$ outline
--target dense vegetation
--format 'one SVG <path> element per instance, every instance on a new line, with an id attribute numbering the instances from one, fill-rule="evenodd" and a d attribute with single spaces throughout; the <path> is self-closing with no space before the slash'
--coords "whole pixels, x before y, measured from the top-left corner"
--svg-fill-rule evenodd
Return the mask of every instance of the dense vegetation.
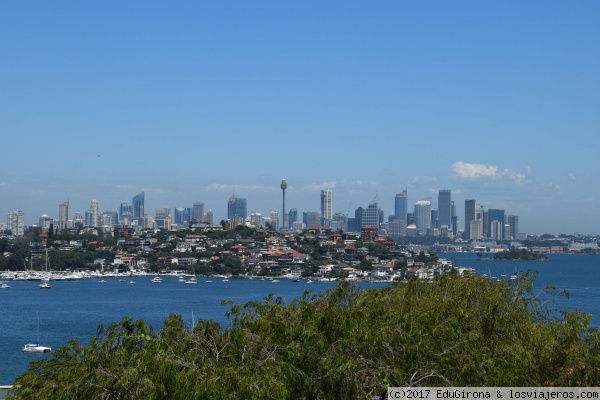
<path id="1" fill-rule="evenodd" d="M 512 248 L 508 251 L 506 251 L 495 253 L 493 259 L 496 260 L 508 260 L 531 261 L 541 261 L 546 259 L 546 255 L 536 253 L 524 248 L 518 249 Z"/>
<path id="2" fill-rule="evenodd" d="M 270 296 L 261 301 L 231 306 L 231 327 L 226 330 L 213 321 L 199 320 L 192 331 L 178 314 L 169 316 L 160 330 L 155 332 L 146 322 L 127 318 L 106 328 L 99 327 L 97 335 L 86 347 L 75 341 L 55 352 L 53 360 L 32 362 L 29 370 L 16 380 L 19 398 L 85 399 L 258 398 L 327 399 L 384 397 L 388 386 L 430 385 L 483 386 L 600 386 L 600 332 L 589 326 L 591 317 L 576 311 L 558 313 L 546 307 L 547 295 L 542 301 L 534 295 L 532 277 L 525 275 L 514 281 L 493 281 L 480 277 L 463 278 L 452 274 L 431 283 L 416 280 L 382 289 L 363 289 L 344 282 L 320 296 L 308 293 L 288 304 Z"/>

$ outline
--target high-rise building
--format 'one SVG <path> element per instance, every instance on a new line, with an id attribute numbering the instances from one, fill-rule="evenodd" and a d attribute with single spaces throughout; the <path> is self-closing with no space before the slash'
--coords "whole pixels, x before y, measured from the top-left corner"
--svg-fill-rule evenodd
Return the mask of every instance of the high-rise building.
<path id="1" fill-rule="evenodd" d="M 506 232 L 505 230 L 506 239 L 515 240 L 517 240 L 517 235 L 519 232 L 519 218 L 517 215 L 509 214 L 507 217 L 507 223 L 509 227 L 508 231 Z"/>
<path id="2" fill-rule="evenodd" d="M 54 223 L 54 220 L 46 214 L 41 215 L 38 222 L 38 226 L 44 230 L 42 231 L 49 231 L 47 230 L 51 227 L 49 226 Z"/>
<path id="3" fill-rule="evenodd" d="M 321 215 L 322 221 L 321 226 L 329 226 L 332 218 L 333 218 L 332 189 L 322 189 L 321 192 Z"/>
<path id="4" fill-rule="evenodd" d="M 193 203 L 192 212 L 192 220 L 194 220 L 198 223 L 201 223 L 205 221 L 205 204 L 202 202 L 195 202 Z"/>
<path id="5" fill-rule="evenodd" d="M 293 223 L 297 221 L 298 219 L 298 212 L 296 208 L 293 208 L 289 210 L 288 215 L 288 227 L 292 227 Z"/>
<path id="6" fill-rule="evenodd" d="M 138 194 L 134 196 L 132 200 L 133 210 L 133 218 L 139 225 L 143 227 L 144 223 L 143 219 L 145 215 L 145 194 L 143 191 Z"/>
<path id="7" fill-rule="evenodd" d="M 155 220 L 154 220 L 156 228 L 162 228 L 166 230 L 170 230 L 172 221 L 171 211 L 170 207 L 166 206 L 160 209 L 156 209 L 155 214 Z"/>
<path id="8" fill-rule="evenodd" d="M 59 207 L 59 227 L 60 229 L 64 229 L 68 228 L 69 214 L 69 201 L 60 204 Z"/>
<path id="9" fill-rule="evenodd" d="M 363 207 L 359 206 L 355 211 L 354 226 L 353 232 L 360 232 L 362 227 L 362 216 L 365 210 Z"/>
<path id="10" fill-rule="evenodd" d="M 285 229 L 289 227 L 289 225 L 286 225 L 286 213 L 285 208 L 286 210 L 285 203 L 285 191 L 287 188 L 287 183 L 285 179 L 282 179 L 281 185 L 280 186 L 282 190 L 283 197 L 282 208 L 282 215 L 283 221 L 282 228 Z"/>
<path id="11" fill-rule="evenodd" d="M 452 225 L 452 211 L 451 190 L 439 190 L 438 195 L 438 227 L 441 227 L 445 225 L 450 229 Z"/>
<path id="12" fill-rule="evenodd" d="M 414 210 L 414 218 L 417 229 L 418 235 L 426 236 L 428 231 L 431 227 L 431 198 L 426 198 L 415 203 Z"/>
<path id="13" fill-rule="evenodd" d="M 378 199 L 376 196 L 367 207 L 362 214 L 361 221 L 361 231 L 366 226 L 372 226 L 379 229 L 380 214 L 378 204 Z"/>
<path id="14" fill-rule="evenodd" d="M 306 212 L 305 214 L 306 218 L 306 222 L 305 223 L 307 228 L 313 228 L 318 227 L 320 226 L 321 214 L 318 212 Z"/>
<path id="15" fill-rule="evenodd" d="M 83 227 L 84 225 L 84 219 L 82 213 L 79 211 L 77 211 L 74 216 L 74 222 L 73 220 L 74 226 L 80 227 Z"/>
<path id="16" fill-rule="evenodd" d="M 406 219 L 408 211 L 408 205 L 407 190 L 405 189 L 400 193 L 396 194 L 394 204 L 394 213 L 395 219 L 404 220 L 406 226 Z"/>
<path id="17" fill-rule="evenodd" d="M 13 236 L 23 236 L 25 231 L 24 218 L 24 212 L 22 211 L 7 212 L 7 222 L 6 229 L 11 232 Z"/>
<path id="18" fill-rule="evenodd" d="M 247 215 L 247 204 L 245 198 L 239 198 L 232 194 L 228 202 L 227 213 L 227 218 L 230 220 L 238 219 L 245 222 Z"/>
<path id="19" fill-rule="evenodd" d="M 206 213 L 206 217 L 205 222 L 208 224 L 213 225 L 214 223 L 214 217 L 213 212 L 210 208 Z"/>
<path id="20" fill-rule="evenodd" d="M 475 216 L 476 202 L 474 199 L 467 199 L 469 200 L 465 200 L 465 217 L 464 221 L 465 237 L 466 240 L 469 240 L 471 236 L 470 231 L 470 223 L 475 220 Z"/>
<path id="21" fill-rule="evenodd" d="M 271 211 L 270 216 L 270 224 L 272 228 L 276 230 L 279 229 L 279 216 L 277 211 Z"/>
<path id="22" fill-rule="evenodd" d="M 186 219 L 186 208 L 182 207 L 177 207 L 174 209 L 174 213 L 173 215 L 174 219 L 174 223 L 179 226 L 183 226 L 186 222 L 190 222 Z"/>
<path id="23" fill-rule="evenodd" d="M 114 211 L 105 211 L 101 213 L 100 222 L 101 226 L 114 226 L 118 225 L 119 221 L 118 212 Z"/>
<path id="24" fill-rule="evenodd" d="M 504 240 L 505 210 L 501 209 L 489 209 L 487 213 L 487 233 L 489 237 L 499 240 Z M 498 226 L 495 227 L 493 231 L 492 226 L 493 222 L 497 222 Z"/>
<path id="25" fill-rule="evenodd" d="M 133 205 L 128 204 L 128 202 L 123 202 L 120 204 L 119 211 L 119 219 L 118 223 L 122 225 L 131 225 L 133 221 Z"/>
<path id="26" fill-rule="evenodd" d="M 99 225 L 99 202 L 95 199 L 93 199 L 92 201 L 91 199 L 89 211 L 90 217 L 89 226 L 96 227 L 100 226 Z"/>

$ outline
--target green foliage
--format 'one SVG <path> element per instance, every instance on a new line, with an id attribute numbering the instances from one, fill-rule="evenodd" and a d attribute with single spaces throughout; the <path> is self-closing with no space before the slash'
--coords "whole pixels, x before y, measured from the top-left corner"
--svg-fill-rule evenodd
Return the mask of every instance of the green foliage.
<path id="1" fill-rule="evenodd" d="M 527 274 L 514 281 L 493 281 L 480 277 L 464 278 L 451 274 L 430 284 L 415 279 L 381 289 L 365 289 L 343 282 L 333 289 L 320 295 L 306 294 L 286 305 L 279 297 L 267 296 L 264 300 L 232 305 L 230 313 L 231 327 L 225 330 L 216 322 L 199 320 L 192 331 L 178 315 L 170 315 L 157 333 L 147 323 L 126 318 L 119 323 L 98 330 L 98 334 L 86 348 L 74 341 L 55 352 L 53 360 L 33 362 L 29 371 L 17 379 L 19 398 L 79 398 L 139 398 L 152 399 L 183 398 L 324 399 L 384 397 L 388 386 L 447 385 L 462 386 L 598 386 L 600 382 L 600 332 L 589 327 L 590 316 L 574 311 L 557 314 L 533 294 L 533 279 Z"/>
<path id="2" fill-rule="evenodd" d="M 511 260 L 530 261 L 534 261 L 545 260 L 546 256 L 536 253 L 524 248 L 518 249 L 512 248 L 508 251 L 494 253 L 493 260 Z"/>

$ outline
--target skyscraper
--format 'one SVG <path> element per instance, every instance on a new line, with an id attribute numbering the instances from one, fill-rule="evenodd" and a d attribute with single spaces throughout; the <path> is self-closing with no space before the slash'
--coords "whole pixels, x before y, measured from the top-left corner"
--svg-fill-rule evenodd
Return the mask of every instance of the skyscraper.
<path id="1" fill-rule="evenodd" d="M 288 228 L 291 228 L 294 222 L 296 222 L 298 219 L 298 212 L 296 208 L 291 208 L 288 214 Z"/>
<path id="2" fill-rule="evenodd" d="M 60 229 L 64 229 L 68 228 L 69 212 L 69 201 L 60 204 L 59 207 L 59 227 Z"/>
<path id="3" fill-rule="evenodd" d="M 506 239 L 515 240 L 517 239 L 517 235 L 519 232 L 519 217 L 516 215 L 511 214 L 507 216 L 507 220 L 509 228 L 509 232 L 505 232 L 506 238 Z"/>
<path id="4" fill-rule="evenodd" d="M 426 198 L 415 203 L 414 210 L 414 218 L 417 229 L 418 234 L 423 236 L 427 235 L 427 231 L 431 228 L 431 198 Z"/>
<path id="5" fill-rule="evenodd" d="M 271 211 L 270 216 L 270 224 L 272 228 L 277 230 L 279 227 L 279 219 L 278 212 L 276 211 Z"/>
<path id="6" fill-rule="evenodd" d="M 441 227 L 445 225 L 450 229 L 452 225 L 452 211 L 451 190 L 439 190 L 438 195 L 438 227 Z"/>
<path id="7" fill-rule="evenodd" d="M 321 192 L 321 210 L 322 226 L 330 226 L 330 221 L 333 217 L 332 191 L 332 189 L 322 189 Z"/>
<path id="8" fill-rule="evenodd" d="M 89 221 L 90 225 L 90 226 L 97 227 L 99 226 L 99 203 L 96 199 L 92 199 L 90 203 L 90 207 L 89 212 L 91 220 Z"/>
<path id="9" fill-rule="evenodd" d="M 475 220 L 475 216 L 476 202 L 474 199 L 465 200 L 465 219 L 464 217 L 465 240 L 469 240 L 471 236 L 470 230 L 470 226 L 471 222 Z"/>
<path id="10" fill-rule="evenodd" d="M 487 231 L 488 235 L 493 238 L 499 240 L 503 240 L 505 235 L 504 233 L 505 215 L 505 210 L 501 209 L 488 209 Z M 496 224 L 493 231 L 492 224 L 497 221 L 497 226 Z"/>
<path id="11" fill-rule="evenodd" d="M 394 211 L 395 219 L 404 220 L 406 221 L 406 218 L 408 210 L 407 206 L 408 206 L 407 190 L 405 189 L 400 193 L 396 194 L 395 199 L 394 206 Z"/>
<path id="12" fill-rule="evenodd" d="M 24 212 L 22 211 L 7 212 L 7 225 L 6 229 L 11 232 L 13 236 L 23 236 L 25 231 L 24 218 Z"/>
<path id="13" fill-rule="evenodd" d="M 282 179 L 281 185 L 280 186 L 282 190 L 283 197 L 282 208 L 282 215 L 283 221 L 282 228 L 285 229 L 289 226 L 286 226 L 286 220 L 285 201 L 285 191 L 287 188 L 287 183 L 285 179 Z"/>
<path id="14" fill-rule="evenodd" d="M 247 204 L 245 198 L 239 198 L 232 194 L 228 202 L 227 213 L 227 217 L 229 220 L 240 219 L 245 222 L 247 215 Z"/>
<path id="15" fill-rule="evenodd" d="M 134 196 L 132 201 L 133 209 L 133 220 L 137 221 L 138 225 L 143 226 L 144 224 L 143 220 L 145 213 L 145 195 L 143 191 L 138 194 Z"/>
<path id="16" fill-rule="evenodd" d="M 119 224 L 124 225 L 129 225 L 132 223 L 133 219 L 133 206 L 127 203 L 127 202 L 123 202 L 120 204 L 119 211 Z"/>
<path id="17" fill-rule="evenodd" d="M 374 226 L 375 228 L 379 228 L 379 224 L 380 216 L 378 204 L 378 199 L 376 196 L 367 207 L 362 214 L 361 221 L 361 229 L 366 226 Z"/>
<path id="18" fill-rule="evenodd" d="M 215 224 L 214 223 L 214 219 L 213 212 L 210 208 L 206 213 L 206 217 L 205 222 L 211 225 Z"/>
<path id="19" fill-rule="evenodd" d="M 194 220 L 198 223 L 203 223 L 205 218 L 204 215 L 205 204 L 202 202 L 195 202 L 193 203 L 192 212 L 192 220 Z"/>

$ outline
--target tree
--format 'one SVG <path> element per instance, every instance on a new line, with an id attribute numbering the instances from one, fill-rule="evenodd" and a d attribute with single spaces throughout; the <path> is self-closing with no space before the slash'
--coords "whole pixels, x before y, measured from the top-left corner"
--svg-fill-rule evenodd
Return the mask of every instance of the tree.
<path id="1" fill-rule="evenodd" d="M 127 318 L 106 328 L 99 327 L 97 335 L 86 348 L 75 340 L 55 352 L 53 358 L 32 362 L 29 371 L 18 377 L 15 383 L 20 398 L 138 398 L 157 399 L 180 398 L 324 399 L 384 397 L 388 386 L 596 386 L 600 383 L 600 331 L 590 327 L 591 317 L 578 311 L 556 312 L 533 294 L 533 275 L 525 274 L 515 281 L 494 281 L 478 276 L 463 278 L 454 273 L 432 282 L 411 279 L 407 284 L 393 284 L 383 289 L 361 289 L 345 281 L 323 294 L 313 295 L 309 292 L 291 302 L 270 295 L 259 301 L 230 305 L 231 328 L 225 329 L 213 321 L 199 320 L 191 330 L 178 315 L 170 315 L 158 332 L 143 321 Z"/>

